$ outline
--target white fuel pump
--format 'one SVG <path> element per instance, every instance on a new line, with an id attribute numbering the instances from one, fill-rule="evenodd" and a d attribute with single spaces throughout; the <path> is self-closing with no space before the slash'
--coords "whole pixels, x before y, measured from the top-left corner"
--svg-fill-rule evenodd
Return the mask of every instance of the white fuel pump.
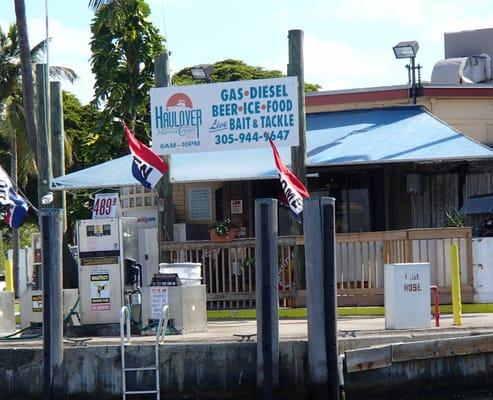
<path id="1" fill-rule="evenodd" d="M 138 241 L 137 218 L 111 218 L 84 220 L 77 221 L 77 235 L 79 251 L 79 288 L 81 324 L 104 324 L 119 323 L 121 306 L 126 305 L 125 299 L 126 287 L 136 292 L 131 294 L 131 302 L 136 302 L 138 298 L 141 272 L 136 263 L 138 252 Z"/>

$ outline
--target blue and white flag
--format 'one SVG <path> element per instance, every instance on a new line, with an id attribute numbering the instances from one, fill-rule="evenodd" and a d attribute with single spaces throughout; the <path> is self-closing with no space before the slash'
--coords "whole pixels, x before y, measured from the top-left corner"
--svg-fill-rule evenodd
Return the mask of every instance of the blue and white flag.
<path id="1" fill-rule="evenodd" d="M 154 188 L 164 173 L 168 171 L 168 166 L 156 153 L 136 139 L 125 123 L 122 120 L 122 125 L 123 125 L 130 150 L 133 156 L 132 167 L 132 173 L 135 179 L 136 179 L 145 187 L 149 189 Z"/>
<path id="2" fill-rule="evenodd" d="M 22 224 L 29 208 L 25 199 L 16 192 L 8 175 L 2 167 L 0 167 L 0 205 L 7 207 L 7 212 L 5 217 L 5 221 L 11 228 L 19 228 Z"/>

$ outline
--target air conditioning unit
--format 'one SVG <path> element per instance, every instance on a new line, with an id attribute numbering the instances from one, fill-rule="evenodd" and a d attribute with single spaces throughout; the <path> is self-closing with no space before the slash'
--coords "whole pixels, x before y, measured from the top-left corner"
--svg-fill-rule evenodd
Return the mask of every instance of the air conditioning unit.
<path id="1" fill-rule="evenodd" d="M 489 54 L 482 54 L 465 57 L 450 58 L 438 61 L 435 65 L 432 72 L 431 79 L 431 84 L 449 84 L 472 83 L 476 83 L 488 81 L 491 79 L 491 62 Z"/>

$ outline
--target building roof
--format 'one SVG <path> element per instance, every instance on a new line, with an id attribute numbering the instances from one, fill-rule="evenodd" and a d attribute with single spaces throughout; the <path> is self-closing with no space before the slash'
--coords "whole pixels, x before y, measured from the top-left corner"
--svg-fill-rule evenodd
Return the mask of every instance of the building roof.
<path id="1" fill-rule="evenodd" d="M 410 85 L 394 85 L 388 86 L 325 91 L 307 93 L 305 99 L 306 108 L 321 106 L 339 105 L 343 104 L 373 102 L 385 102 L 408 101 Z M 493 97 L 493 83 L 465 84 L 457 84 L 453 85 L 422 83 L 420 90 L 420 97 Z"/>
<path id="2" fill-rule="evenodd" d="M 418 106 L 405 106 L 307 114 L 307 167 L 427 161 L 436 161 L 493 158 L 493 150 L 477 142 L 452 128 L 428 112 L 425 108 Z M 273 178 L 277 176 L 271 151 L 266 142 L 266 148 L 258 150 L 244 150 L 172 155 L 170 163 L 170 180 L 175 183 L 210 181 L 245 180 Z M 131 186 L 138 183 L 131 175 L 131 155 L 127 156 L 57 178 L 54 181 L 58 189 L 79 189 L 93 187 Z M 290 162 L 290 148 L 279 148 L 281 156 L 288 166 Z"/>

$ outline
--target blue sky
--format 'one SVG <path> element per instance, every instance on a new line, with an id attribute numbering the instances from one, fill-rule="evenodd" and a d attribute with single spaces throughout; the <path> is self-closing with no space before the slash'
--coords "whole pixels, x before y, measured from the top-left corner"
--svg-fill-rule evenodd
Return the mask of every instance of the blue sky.
<path id="1" fill-rule="evenodd" d="M 240 59 L 251 65 L 278 69 L 285 72 L 288 59 L 288 45 L 287 34 L 290 29 L 303 29 L 305 36 L 304 45 L 305 81 L 322 85 L 323 90 L 349 89 L 407 83 L 406 60 L 395 60 L 391 47 L 401 40 L 417 40 L 420 45 L 417 61 L 423 66 L 422 77 L 429 80 L 434 63 L 443 58 L 443 33 L 470 29 L 493 28 L 493 2 L 489 0 L 415 0 L 411 1 L 395 0 L 253 0 L 245 1 L 223 0 L 148 0 L 152 12 L 151 19 L 168 40 L 167 46 L 171 52 L 170 64 L 172 73 L 184 67 L 202 63 L 211 63 L 228 58 Z M 49 34 L 53 38 L 50 48 L 50 63 L 72 67 L 82 77 L 76 85 L 64 84 L 64 89 L 74 92 L 84 104 L 91 100 L 94 81 L 90 71 L 89 56 L 90 22 L 93 16 L 87 6 L 88 0 L 48 0 Z M 45 37 L 45 0 L 26 0 L 31 46 Z M 0 0 L 0 25 L 4 29 L 15 20 L 13 0 Z"/>

